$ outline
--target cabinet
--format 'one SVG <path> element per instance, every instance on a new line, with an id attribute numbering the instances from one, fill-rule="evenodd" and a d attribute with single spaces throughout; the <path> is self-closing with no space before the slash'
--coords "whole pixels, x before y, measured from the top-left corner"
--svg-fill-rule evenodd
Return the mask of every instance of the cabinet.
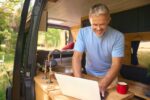
<path id="1" fill-rule="evenodd" d="M 139 10 L 139 31 L 141 32 L 145 31 L 143 32 L 148 31 L 150 31 L 150 5 L 144 7 L 141 7 Z"/>
<path id="2" fill-rule="evenodd" d="M 138 22 L 138 10 L 139 8 L 135 9 L 133 9 L 128 11 L 124 11 L 119 13 L 113 14 L 111 14 L 111 19 L 110 26 L 111 26 L 116 29 L 124 33 L 138 32 L 139 31 L 138 28 L 139 30 L 138 25 L 139 27 Z"/>

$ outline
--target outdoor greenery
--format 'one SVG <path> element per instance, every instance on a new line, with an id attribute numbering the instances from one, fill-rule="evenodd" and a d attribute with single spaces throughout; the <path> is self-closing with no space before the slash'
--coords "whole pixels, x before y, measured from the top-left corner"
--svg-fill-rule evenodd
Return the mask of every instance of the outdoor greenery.
<path id="1" fill-rule="evenodd" d="M 16 42 L 18 30 L 18 27 L 19 25 L 22 6 L 24 0 L 14 0 L 16 1 L 12 0 L 0 0 L 0 59 L 1 61 L 3 54 L 5 58 L 4 61 L 4 65 L 0 65 L 0 100 L 5 100 L 5 91 L 8 85 L 10 85 L 9 80 L 9 78 L 13 76 L 12 75 L 11 73 L 12 71 L 14 58 L 14 54 Z M 8 75 L 10 74 L 10 77 Z M 8 73 L 9 71 L 9 74 Z"/>
<path id="2" fill-rule="evenodd" d="M 16 37 L 17 35 L 20 17 L 21 7 L 18 6 L 23 2 L 12 2 L 7 0 L 3 0 L 3 2 L 0 2 L 0 50 L 7 52 L 7 53 L 14 52 Z M 24 0 L 20 0 L 22 1 Z"/>
<path id="3" fill-rule="evenodd" d="M 150 57 L 149 53 L 150 55 L 150 49 L 149 51 L 145 50 L 147 51 L 139 51 L 138 54 L 138 59 L 139 63 L 142 67 L 147 68 L 148 72 L 147 75 L 150 76 L 150 62 L 149 61 Z"/>
<path id="4" fill-rule="evenodd" d="M 40 31 L 38 35 L 38 49 L 51 50 L 56 49 L 60 49 L 65 46 L 65 34 L 67 34 L 68 30 L 57 29 L 53 28 L 49 28 L 48 27 L 47 32 L 44 32 Z"/>
<path id="5" fill-rule="evenodd" d="M 5 91 L 8 85 L 9 86 L 10 85 L 9 81 L 9 77 L 11 80 L 12 75 L 12 71 L 13 65 L 14 55 L 12 54 L 5 54 L 4 52 L 0 52 L 0 59 L 2 59 L 2 55 L 4 55 L 5 56 L 4 65 L 0 65 L 0 100 L 5 100 Z"/>
<path id="6" fill-rule="evenodd" d="M 150 62 L 149 61 L 150 57 L 149 53 L 150 55 L 150 51 L 139 51 L 138 56 L 138 58 L 139 64 L 146 68 L 150 67 Z"/>
<path id="7" fill-rule="evenodd" d="M 58 45 L 60 41 L 60 34 L 58 34 L 62 31 L 59 29 L 51 29 L 49 28 L 45 34 L 45 45 L 46 43 L 47 47 L 54 46 L 58 46 Z"/>

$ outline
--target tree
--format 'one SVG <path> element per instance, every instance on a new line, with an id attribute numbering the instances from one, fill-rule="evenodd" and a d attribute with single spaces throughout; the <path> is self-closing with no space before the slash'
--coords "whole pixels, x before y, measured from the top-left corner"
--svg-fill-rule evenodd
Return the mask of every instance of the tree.
<path id="1" fill-rule="evenodd" d="M 21 10 L 21 4 L 22 4 L 24 0 L 17 0 L 18 2 L 15 1 L 13 0 L 11 1 L 12 0 L 6 0 L 2 2 L 0 2 L 0 51 L 1 49 L 1 44 L 4 43 L 7 47 L 7 52 L 14 50 L 15 46 L 15 44 L 18 28 L 20 20 Z"/>
<path id="2" fill-rule="evenodd" d="M 1 49 L 1 45 L 4 41 L 5 37 L 4 30 L 9 28 L 8 25 L 8 13 L 5 13 L 3 8 L 1 6 L 0 11 L 0 51 Z"/>
<path id="3" fill-rule="evenodd" d="M 5 37 L 4 36 L 2 32 L 0 30 L 0 44 L 2 44 L 2 42 L 3 42 Z M 1 46 L 0 45 L 0 50 L 2 50 Z"/>
<path id="4" fill-rule="evenodd" d="M 60 41 L 60 34 L 61 30 L 60 29 L 48 28 L 47 32 L 45 34 L 45 43 L 47 47 L 57 47 Z"/>

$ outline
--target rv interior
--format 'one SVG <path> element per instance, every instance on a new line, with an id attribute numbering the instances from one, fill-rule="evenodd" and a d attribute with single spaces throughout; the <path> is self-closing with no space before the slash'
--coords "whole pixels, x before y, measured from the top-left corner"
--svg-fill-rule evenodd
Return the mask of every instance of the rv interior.
<path id="1" fill-rule="evenodd" d="M 63 0 L 49 0 L 49 1 L 46 6 L 43 13 L 44 17 L 43 18 L 46 16 L 45 21 L 49 23 L 44 27 L 47 28 L 52 27 L 57 28 L 61 28 L 68 29 L 69 35 L 69 41 L 66 41 L 65 45 L 64 46 L 68 44 L 70 42 L 74 42 L 76 39 L 78 32 L 81 27 L 84 27 L 89 25 L 88 18 L 88 12 L 90 7 L 94 4 L 98 3 L 102 3 L 106 4 L 109 8 L 112 16 L 112 20 L 110 24 L 121 31 L 125 33 L 125 53 L 124 64 L 120 72 L 121 76 L 120 80 L 125 79 L 129 85 L 131 85 L 129 89 L 135 96 L 147 99 L 149 98 L 145 96 L 146 91 L 148 91 L 150 87 L 148 86 L 150 83 L 150 78 L 145 75 L 147 71 L 142 68 L 144 67 L 139 67 L 139 65 L 132 59 L 135 58 L 132 52 L 132 42 L 145 41 L 149 41 L 150 39 L 149 33 L 150 29 L 150 28 L 145 30 L 144 29 L 138 30 L 140 29 L 135 30 L 137 26 L 139 29 L 139 24 L 137 16 L 140 11 L 138 13 L 137 9 L 142 9 L 144 18 L 150 17 L 149 12 L 144 11 L 143 9 L 149 9 L 150 11 L 150 1 L 148 0 L 123 0 L 119 1 L 103 0 L 67 0 L 69 1 Z M 55 58 L 58 64 L 58 65 L 53 68 L 54 72 L 55 71 L 67 73 L 71 73 L 72 72 L 71 67 L 71 59 L 73 52 L 71 49 L 69 49 L 65 51 L 61 51 L 61 49 L 58 50 L 60 50 L 62 55 L 62 59 L 58 59 L 61 56 L 53 55 L 58 57 Z M 46 59 L 50 50 L 46 53 L 46 51 L 39 50 L 38 52 L 37 50 L 37 61 L 41 62 L 40 64 L 42 65 L 44 61 L 43 59 Z M 48 20 L 53 20 L 60 21 L 60 23 L 56 24 Z M 136 79 L 137 75 L 143 77 L 143 78 Z M 46 25 L 45 24 L 44 21 L 41 21 L 42 26 Z M 60 53 L 56 51 L 54 54 Z M 150 20 L 148 19 L 143 19 L 146 20 Z M 121 24 L 125 24 L 124 26 Z M 143 8 L 146 7 L 148 8 Z"/>
<path id="2" fill-rule="evenodd" d="M 139 55 L 142 55 L 138 48 L 140 47 L 142 43 L 149 43 L 150 46 L 150 17 L 150 0 L 48 0 L 42 12 L 38 34 L 36 60 L 37 67 L 36 76 L 34 77 L 35 83 L 35 96 L 36 100 L 79 100 L 74 98 L 62 95 L 57 85 L 53 91 L 49 88 L 54 85 L 49 79 L 50 78 L 46 79 L 46 75 L 56 72 L 68 74 L 72 74 L 72 67 L 71 69 L 72 64 L 73 48 L 68 46 L 69 45 L 76 40 L 78 33 L 79 29 L 90 25 L 88 18 L 88 12 L 90 7 L 95 4 L 100 3 L 104 3 L 109 7 L 111 15 L 111 19 L 110 26 L 115 28 L 124 33 L 125 39 L 125 55 L 122 67 L 120 71 L 119 77 L 119 81 L 123 81 L 128 83 L 129 87 L 129 94 L 118 96 L 118 93 L 111 94 L 110 98 L 114 98 L 114 100 L 150 100 L 148 92 L 150 91 L 150 76 L 148 76 L 148 65 L 150 68 L 150 63 L 146 65 L 142 65 L 140 61 L 143 61 L 144 57 L 139 59 Z M 83 69 L 83 73 L 85 74 L 85 70 L 84 68 L 85 62 L 84 58 L 82 63 Z M 89 79 L 99 80 L 96 78 L 91 76 L 88 76 Z M 149 53 L 147 48 L 147 56 L 150 56 L 150 50 Z M 51 35 L 54 31 L 58 34 Z M 46 43 L 42 40 L 46 39 Z M 51 60 L 51 63 L 47 62 Z M 52 40 L 47 40 L 50 38 Z M 86 74 L 85 77 L 87 78 Z M 105 100 L 111 100 L 107 99 Z"/>
<path id="3" fill-rule="evenodd" d="M 69 1 L 63 0 L 49 0 L 49 1 L 46 6 L 43 13 L 45 18 L 45 14 L 48 17 L 44 19 L 47 23 L 48 21 L 47 27 L 44 22 L 43 24 L 44 21 L 41 21 L 41 26 L 45 26 L 46 27 L 42 29 L 50 28 L 48 27 L 61 28 L 68 29 L 69 35 L 68 39 L 70 40 L 65 43 L 66 46 L 69 42 L 74 42 L 76 39 L 78 32 L 81 27 L 85 27 L 89 25 L 90 25 L 88 19 L 88 12 L 90 7 L 94 4 L 98 3 L 102 3 L 106 4 L 109 8 L 111 13 L 111 17 L 112 17 L 110 25 L 123 32 L 124 32 L 125 38 L 125 56 L 122 68 L 120 72 L 120 77 L 119 75 L 120 80 L 125 81 L 129 84 L 129 91 L 133 93 L 134 94 L 136 99 L 141 100 L 143 100 L 140 98 L 142 98 L 146 100 L 150 98 L 144 95 L 150 88 L 149 86 L 150 82 L 150 77 L 147 77 L 146 72 L 147 74 L 147 70 L 139 65 L 137 57 L 137 49 L 133 54 L 133 49 L 138 42 L 138 45 L 140 41 L 149 41 L 150 39 L 150 35 L 149 37 L 150 32 L 150 28 L 149 29 L 146 27 L 150 27 L 149 23 L 148 15 L 150 18 L 150 14 L 148 14 L 150 9 L 150 1 L 148 0 L 123 0 L 119 1 L 103 0 L 67 0 Z M 59 49 L 60 50 L 62 55 L 62 59 L 59 59 L 59 56 L 55 58 L 56 60 L 59 64 L 51 69 L 57 72 L 71 73 L 72 72 L 71 67 L 71 60 L 73 52 L 71 49 L 66 50 L 62 51 Z M 48 56 L 48 52 L 39 50 L 37 54 L 37 61 L 42 62 L 39 64 L 43 65 L 44 60 L 42 60 Z M 62 22 L 58 24 L 55 24 L 49 21 L 50 20 L 56 20 Z M 138 24 L 145 24 L 147 25 L 143 26 Z M 57 53 L 53 53 L 55 54 L 59 53 L 58 51 Z M 83 67 L 84 65 L 85 61 L 84 63 L 83 61 Z M 147 24 L 145 22 L 148 21 Z M 141 21 L 142 18 L 143 22 Z M 141 17 L 141 19 L 138 18 Z"/>

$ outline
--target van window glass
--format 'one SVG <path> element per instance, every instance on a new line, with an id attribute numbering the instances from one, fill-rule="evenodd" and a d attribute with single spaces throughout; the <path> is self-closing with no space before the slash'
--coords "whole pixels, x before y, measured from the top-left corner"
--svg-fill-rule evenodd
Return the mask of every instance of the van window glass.
<path id="1" fill-rule="evenodd" d="M 138 56 L 139 64 L 144 67 L 150 67 L 150 62 L 149 61 L 150 57 L 149 53 L 150 55 L 150 41 L 141 41 L 139 45 L 137 56 Z"/>
<path id="2" fill-rule="evenodd" d="M 44 32 L 40 31 L 38 35 L 38 42 L 37 46 L 38 44 L 37 49 L 40 50 L 52 50 L 57 49 L 61 50 L 69 41 L 69 35 L 70 37 L 69 32 L 69 30 L 61 29 L 52 28 L 48 28 L 47 31 L 48 32 Z"/>

